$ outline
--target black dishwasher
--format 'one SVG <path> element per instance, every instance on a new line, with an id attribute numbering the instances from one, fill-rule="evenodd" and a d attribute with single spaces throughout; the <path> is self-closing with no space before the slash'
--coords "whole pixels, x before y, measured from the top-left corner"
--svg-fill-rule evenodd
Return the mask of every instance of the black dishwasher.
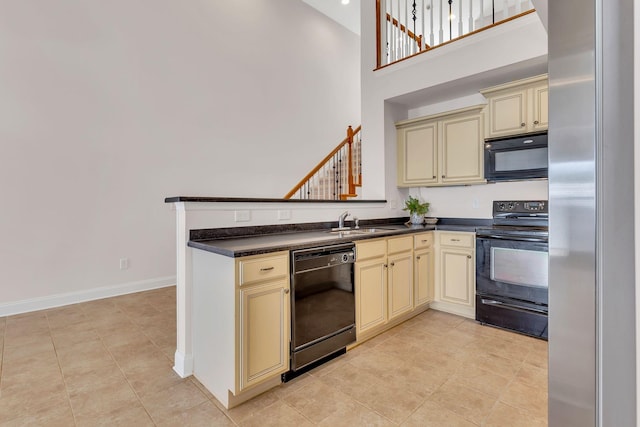
<path id="1" fill-rule="evenodd" d="M 292 324 L 291 371 L 297 371 L 337 352 L 344 351 L 347 345 L 355 341 L 355 307 L 354 278 L 355 244 L 343 244 L 291 251 L 291 291 L 291 320 Z"/>

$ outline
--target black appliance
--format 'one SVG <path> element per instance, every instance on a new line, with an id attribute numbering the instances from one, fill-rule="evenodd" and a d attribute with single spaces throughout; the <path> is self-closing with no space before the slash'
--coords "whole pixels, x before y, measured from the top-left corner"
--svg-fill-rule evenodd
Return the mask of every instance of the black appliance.
<path id="1" fill-rule="evenodd" d="M 355 341 L 355 305 L 354 278 L 355 244 L 350 243 L 292 251 L 291 294 L 291 371 L 298 371 L 338 352 L 344 353 L 346 346 Z M 295 377 L 295 375 L 288 375 L 284 379 Z"/>
<path id="2" fill-rule="evenodd" d="M 546 339 L 548 334 L 548 201 L 493 201 L 493 226 L 476 230 L 476 320 L 483 323 Z"/>
<path id="3" fill-rule="evenodd" d="M 484 163 L 485 179 L 490 182 L 517 180 L 541 179 L 548 177 L 548 157 L 547 132 L 533 134 L 521 135 L 516 137 L 489 139 L 485 140 L 484 157 Z"/>

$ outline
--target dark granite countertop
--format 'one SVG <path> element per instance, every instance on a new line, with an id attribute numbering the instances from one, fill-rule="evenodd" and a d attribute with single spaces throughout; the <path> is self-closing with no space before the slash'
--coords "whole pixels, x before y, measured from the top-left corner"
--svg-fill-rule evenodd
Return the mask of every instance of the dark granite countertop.
<path id="1" fill-rule="evenodd" d="M 229 202 L 246 203 L 319 203 L 323 204 L 332 203 L 348 204 L 357 203 L 386 203 L 386 200 L 318 200 L 306 199 L 308 200 L 294 199 L 268 198 L 254 198 L 232 197 L 216 197 L 194 196 L 175 196 L 165 198 L 165 203 L 188 202 L 211 203 Z"/>
<path id="2" fill-rule="evenodd" d="M 338 225 L 334 222 L 247 227 L 236 227 L 216 229 L 207 229 L 191 230 L 188 246 L 230 257 L 237 257 L 289 250 L 294 250 L 333 244 L 435 230 L 474 232 L 477 227 L 491 225 L 491 220 L 481 219 L 468 219 L 448 218 L 439 220 L 437 225 L 406 225 L 407 218 L 391 218 L 389 219 L 365 220 L 360 221 L 360 228 L 377 228 L 376 233 L 348 234 L 331 233 L 330 229 Z M 345 226 L 353 227 L 352 221 L 346 221 Z"/>

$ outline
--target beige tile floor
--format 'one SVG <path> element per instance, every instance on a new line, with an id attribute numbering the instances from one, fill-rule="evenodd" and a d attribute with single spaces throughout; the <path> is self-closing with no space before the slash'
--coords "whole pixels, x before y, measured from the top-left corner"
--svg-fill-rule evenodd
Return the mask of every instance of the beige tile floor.
<path id="1" fill-rule="evenodd" d="M 335 360 L 227 412 L 194 378 L 181 379 L 171 370 L 175 345 L 175 287 L 161 289 L 9 317 L 0 319 L 0 426 L 40 425 L 45 426 L 189 426 L 446 426 L 545 426 L 547 417 L 547 346 L 545 342 L 483 326 L 459 317 L 431 310 L 367 342 Z"/>

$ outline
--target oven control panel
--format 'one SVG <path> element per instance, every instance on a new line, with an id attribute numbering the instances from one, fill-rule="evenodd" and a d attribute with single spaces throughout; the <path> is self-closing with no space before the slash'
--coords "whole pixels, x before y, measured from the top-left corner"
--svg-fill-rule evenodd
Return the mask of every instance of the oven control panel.
<path id="1" fill-rule="evenodd" d="M 548 205 L 547 201 L 494 201 L 493 209 L 494 215 L 501 213 L 548 213 Z"/>

